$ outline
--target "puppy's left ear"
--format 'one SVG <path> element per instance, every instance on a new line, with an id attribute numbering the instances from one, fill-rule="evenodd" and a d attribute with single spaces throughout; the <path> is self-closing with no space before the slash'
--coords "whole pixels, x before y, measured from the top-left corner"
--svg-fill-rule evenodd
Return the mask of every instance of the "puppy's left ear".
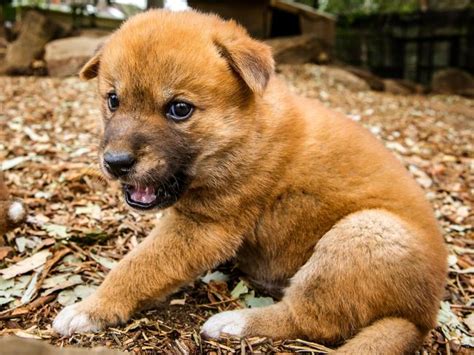
<path id="1" fill-rule="evenodd" d="M 272 55 L 271 48 L 267 45 L 251 38 L 245 33 L 241 33 L 230 38 L 221 37 L 216 39 L 215 43 L 221 55 L 226 59 L 233 70 L 237 73 L 250 89 L 254 93 L 260 95 L 264 92 L 270 78 L 274 71 L 274 60 Z"/>
<path id="2" fill-rule="evenodd" d="M 94 56 L 84 65 L 79 73 L 79 77 L 83 80 L 90 80 L 96 77 L 97 77 L 99 70 L 100 62 L 103 50 L 104 44 L 101 44 L 96 50 Z"/>
<path id="3" fill-rule="evenodd" d="M 82 68 L 79 74 L 80 79 L 85 80 L 90 80 L 96 77 L 97 77 L 99 69 L 101 53 L 99 52 L 94 55 Z"/>

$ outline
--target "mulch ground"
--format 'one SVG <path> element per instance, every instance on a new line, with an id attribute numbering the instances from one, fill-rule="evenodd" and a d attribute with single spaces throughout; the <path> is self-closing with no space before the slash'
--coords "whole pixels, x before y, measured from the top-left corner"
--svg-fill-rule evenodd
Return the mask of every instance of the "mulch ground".
<path id="1" fill-rule="evenodd" d="M 0 160 L 8 182 L 15 196 L 24 200 L 29 208 L 28 224 L 4 236 L 0 253 L 0 335 L 15 334 L 21 337 L 44 339 L 55 345 L 89 347 L 102 346 L 140 353 L 170 352 L 179 354 L 212 351 L 219 353 L 260 351 L 325 353 L 328 349 L 304 340 L 274 341 L 262 338 L 240 340 L 226 339 L 219 342 L 202 340 L 199 335 L 199 326 L 211 315 L 220 311 L 271 302 L 265 295 L 256 294 L 240 281 L 238 272 L 226 264 L 205 280 L 198 280 L 170 298 L 162 307 L 138 314 L 128 324 L 99 333 L 59 337 L 51 331 L 51 322 L 62 307 L 87 297 L 101 282 L 110 268 L 144 238 L 153 226 L 154 215 L 140 215 L 127 210 L 117 186 L 102 180 L 96 161 L 100 114 L 95 95 L 95 83 L 84 83 L 75 78 L 61 79 L 22 77 L 0 77 Z M 325 104 L 360 122 L 385 143 L 402 161 L 424 189 L 434 209 L 450 251 L 449 272 L 445 295 L 440 308 L 439 325 L 427 338 L 421 351 L 427 353 L 469 353 L 474 345 L 474 262 L 474 145 L 474 101 L 455 96 L 400 96 L 369 91 L 353 92 L 330 77 L 323 66 L 279 66 L 279 75 L 286 79 L 295 91 L 320 100 Z"/>

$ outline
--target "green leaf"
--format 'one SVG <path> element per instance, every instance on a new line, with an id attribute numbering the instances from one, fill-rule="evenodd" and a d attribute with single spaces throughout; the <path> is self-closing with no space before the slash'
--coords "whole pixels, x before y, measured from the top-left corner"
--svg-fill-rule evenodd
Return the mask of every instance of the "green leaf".
<path id="1" fill-rule="evenodd" d="M 445 337 L 449 340 L 456 340 L 464 346 L 474 346 L 474 337 L 468 336 L 469 333 L 465 326 L 461 323 L 459 318 L 452 311 L 449 302 L 441 302 L 441 307 L 438 314 L 438 324 Z"/>
<path id="2" fill-rule="evenodd" d="M 95 260 L 95 261 L 103 266 L 108 269 L 112 269 L 117 263 L 117 261 L 101 256 L 92 254 L 90 254 L 93 260 Z"/>
<path id="3" fill-rule="evenodd" d="M 231 297 L 235 299 L 239 298 L 240 296 L 248 293 L 249 291 L 249 290 L 246 284 L 241 280 L 235 287 L 231 292 Z"/>
<path id="4" fill-rule="evenodd" d="M 44 296 L 51 294 L 55 292 L 69 288 L 83 283 L 83 281 L 80 275 L 72 275 L 65 280 L 57 283 L 53 284 L 53 281 L 49 281 L 46 285 L 44 283 L 42 288 L 46 289 L 45 290 L 42 294 Z M 48 288 L 44 287 L 48 285 Z"/>
<path id="5" fill-rule="evenodd" d="M 79 298 L 82 300 L 88 297 L 96 291 L 97 287 L 98 286 L 88 285 L 79 285 L 74 288 L 74 294 Z"/>
<path id="6" fill-rule="evenodd" d="M 41 287 L 42 288 L 44 289 L 51 288 L 55 287 L 66 282 L 69 276 L 70 278 L 71 274 L 63 273 L 61 273 L 45 279 Z"/>
<path id="7" fill-rule="evenodd" d="M 66 306 L 74 304 L 77 300 L 78 298 L 73 290 L 64 290 L 59 293 L 57 300 L 61 305 Z"/>
<path id="8" fill-rule="evenodd" d="M 214 271 L 216 272 L 209 273 L 209 272 L 203 277 L 201 279 L 202 282 L 208 284 L 213 281 L 216 282 L 227 282 L 229 278 L 228 275 L 225 274 L 219 271 Z"/>
<path id="9" fill-rule="evenodd" d="M 31 276 L 29 275 L 24 275 L 15 279 L 15 283 L 13 287 L 11 288 L 14 290 L 18 290 L 23 291 L 27 286 L 31 279 Z"/>
<path id="10" fill-rule="evenodd" d="M 11 297 L 0 297 L 0 306 L 7 304 L 13 301 L 15 299 Z"/>
<path id="11" fill-rule="evenodd" d="M 0 290 L 7 290 L 13 287 L 15 283 L 16 282 L 12 279 L 5 280 L 1 275 L 0 278 Z"/>
<path id="12" fill-rule="evenodd" d="M 43 224 L 43 229 L 52 237 L 59 239 L 65 239 L 69 237 L 68 230 L 69 229 L 65 226 L 56 224 Z"/>
<path id="13" fill-rule="evenodd" d="M 274 300 L 270 297 L 255 297 L 255 294 L 253 290 L 252 292 L 244 297 L 244 301 L 246 306 L 249 308 L 258 308 L 268 306 L 274 304 Z"/>

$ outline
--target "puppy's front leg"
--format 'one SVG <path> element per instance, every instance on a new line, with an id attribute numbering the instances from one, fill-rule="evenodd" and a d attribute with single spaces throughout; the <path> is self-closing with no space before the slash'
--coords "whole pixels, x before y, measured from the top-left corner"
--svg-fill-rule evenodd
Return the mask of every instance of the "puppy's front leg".
<path id="1" fill-rule="evenodd" d="M 240 235 L 223 227 L 217 223 L 206 223 L 200 224 L 174 212 L 163 218 L 155 229 L 137 248 L 128 254 L 108 275 L 95 294 L 81 302 L 67 307 L 61 311 L 54 321 L 53 327 L 59 334 L 70 335 L 75 332 L 97 331 L 107 326 L 127 321 L 135 311 L 150 303 L 163 298 L 181 286 L 194 279 L 201 273 L 226 260 L 233 256 L 241 241 Z"/>

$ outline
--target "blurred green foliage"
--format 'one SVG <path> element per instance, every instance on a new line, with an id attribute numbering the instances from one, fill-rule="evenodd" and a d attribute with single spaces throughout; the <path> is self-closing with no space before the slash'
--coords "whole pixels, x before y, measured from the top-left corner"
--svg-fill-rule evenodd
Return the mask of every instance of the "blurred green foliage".
<path id="1" fill-rule="evenodd" d="M 295 0 L 296 2 L 304 4 L 309 6 L 316 7 L 316 8 L 319 7 L 319 0 Z"/>
<path id="2" fill-rule="evenodd" d="M 420 5 L 420 0 L 319 0 L 319 9 L 332 13 L 344 15 L 357 15 L 377 13 L 407 13 L 417 11 Z"/>

